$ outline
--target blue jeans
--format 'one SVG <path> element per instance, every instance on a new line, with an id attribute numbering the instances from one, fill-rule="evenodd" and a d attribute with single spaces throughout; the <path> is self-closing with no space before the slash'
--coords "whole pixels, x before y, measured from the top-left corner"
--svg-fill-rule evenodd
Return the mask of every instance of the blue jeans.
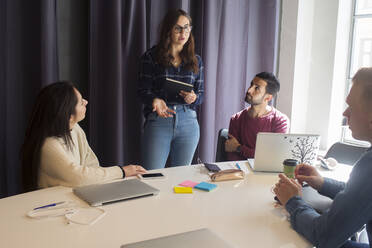
<path id="1" fill-rule="evenodd" d="M 173 117 L 163 118 L 158 116 L 156 112 L 152 112 L 147 116 L 144 128 L 142 163 L 143 167 L 149 170 L 154 169 L 164 168 L 169 155 L 170 166 L 175 166 L 190 165 L 200 137 L 199 125 L 197 119 L 196 112 L 184 105 L 168 106 L 177 112 Z"/>

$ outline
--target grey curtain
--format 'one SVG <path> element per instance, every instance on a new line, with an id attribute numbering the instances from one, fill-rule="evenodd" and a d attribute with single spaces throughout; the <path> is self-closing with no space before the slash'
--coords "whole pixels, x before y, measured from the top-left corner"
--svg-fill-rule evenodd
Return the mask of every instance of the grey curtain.
<path id="1" fill-rule="evenodd" d="M 27 119 L 36 95 L 42 87 L 56 80 L 58 71 L 56 45 L 56 34 L 55 1 L 51 0 L 37 0 L 33 1 L 11 0 L 2 0 L 0 3 L 0 70 L 0 112 L 1 116 L 0 129 L 0 197 L 19 193 L 21 189 L 20 152 L 20 148 L 23 141 Z"/>
<path id="2" fill-rule="evenodd" d="M 201 130 L 201 137 L 196 157 L 200 157 L 203 161 L 214 161 L 217 132 L 220 128 L 228 126 L 230 116 L 244 107 L 244 93 L 255 73 L 265 70 L 275 71 L 276 41 L 277 37 L 279 0 L 92 0 L 88 2 L 81 0 L 36 0 L 32 1 L 18 0 L 0 0 L 0 11 L 0 105 L 0 197 L 20 193 L 20 150 L 30 109 L 41 87 L 59 79 L 72 80 L 89 101 L 87 117 L 82 126 L 86 130 L 91 145 L 102 165 L 140 163 L 141 136 L 143 121 L 141 104 L 136 95 L 139 58 L 146 50 L 157 43 L 160 21 L 169 9 L 181 8 L 187 11 L 193 18 L 193 31 L 196 41 L 196 52 L 202 56 L 205 68 L 205 100 L 199 111 L 199 119 Z M 64 17 L 75 16 L 69 24 Z M 58 69 L 63 70 L 58 76 Z"/>
<path id="3" fill-rule="evenodd" d="M 205 64 L 205 101 L 202 107 L 200 121 L 201 125 L 200 156 L 203 161 L 214 161 L 217 142 L 217 134 L 219 129 L 228 127 L 231 115 L 243 109 L 245 105 L 244 100 L 246 92 L 254 75 L 262 71 L 275 72 L 276 51 L 279 17 L 279 1 L 271 0 L 251 0 L 247 1 L 223 0 L 217 1 L 203 1 L 203 13 L 200 23 L 203 27 L 202 38 L 202 57 Z"/>

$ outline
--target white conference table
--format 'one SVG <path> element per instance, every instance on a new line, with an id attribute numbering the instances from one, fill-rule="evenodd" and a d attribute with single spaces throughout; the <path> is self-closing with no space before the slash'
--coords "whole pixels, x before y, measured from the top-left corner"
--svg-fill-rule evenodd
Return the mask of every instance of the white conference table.
<path id="1" fill-rule="evenodd" d="M 201 228 L 208 228 L 236 247 L 276 247 L 280 248 L 313 247 L 307 241 L 292 229 L 282 208 L 276 208 L 271 187 L 277 180 L 277 173 L 260 173 L 249 171 L 244 180 L 217 182 L 218 187 L 214 191 L 206 192 L 195 189 L 193 194 L 173 194 L 173 187 L 185 180 L 192 180 L 197 182 L 210 181 L 206 169 L 200 165 L 193 165 L 157 170 L 166 175 L 165 179 L 148 180 L 147 183 L 159 189 L 160 193 L 156 196 L 120 202 L 103 206 L 107 214 L 92 226 L 87 226 L 67 223 L 64 217 L 37 220 L 26 217 L 26 213 L 36 207 L 55 202 L 73 200 L 78 206 L 87 207 L 87 204 L 73 194 L 71 188 L 63 187 L 54 187 L 0 199 L 0 241 L 1 247 L 25 247 L 29 248 L 58 247 L 119 247 L 124 244 L 193 230 Z M 245 164 L 249 167 L 247 162 L 239 161 L 240 165 Z"/>

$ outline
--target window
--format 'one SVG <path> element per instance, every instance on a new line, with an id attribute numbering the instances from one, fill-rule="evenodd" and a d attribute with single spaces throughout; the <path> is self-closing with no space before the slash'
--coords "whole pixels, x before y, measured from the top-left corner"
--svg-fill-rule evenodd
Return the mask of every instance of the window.
<path id="1" fill-rule="evenodd" d="M 353 25 L 353 33 L 351 42 L 351 51 L 350 62 L 349 79 L 353 76 L 360 67 L 367 66 L 372 66 L 372 0 L 355 0 L 354 4 Z"/>
<path id="2" fill-rule="evenodd" d="M 347 82 L 348 93 L 351 87 L 351 80 L 353 76 L 359 68 L 364 67 L 372 67 L 372 0 L 354 0 L 354 7 L 352 25 L 351 47 L 350 51 L 349 62 L 349 68 Z M 343 127 L 342 141 L 355 144 L 369 146 L 369 143 L 353 139 L 350 131 L 348 127 Z"/>

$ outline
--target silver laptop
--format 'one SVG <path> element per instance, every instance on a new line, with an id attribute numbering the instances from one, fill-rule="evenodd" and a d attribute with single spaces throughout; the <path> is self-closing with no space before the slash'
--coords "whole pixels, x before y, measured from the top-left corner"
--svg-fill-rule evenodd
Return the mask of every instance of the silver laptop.
<path id="1" fill-rule="evenodd" d="M 130 179 L 126 180 L 104 184 L 97 184 L 78 187 L 73 189 L 74 194 L 81 198 L 92 206 L 99 206 L 120 201 L 132 199 L 142 197 L 155 195 L 159 193 L 159 190 L 137 179 Z"/>
<path id="2" fill-rule="evenodd" d="M 312 164 L 315 162 L 319 148 L 320 140 L 320 135 L 302 134 L 266 133 L 261 131 L 257 136 L 254 160 L 252 159 L 248 159 L 249 164 L 254 171 L 273 172 L 283 172 L 283 161 L 286 159 L 295 159 L 301 162 Z"/>
<path id="3" fill-rule="evenodd" d="M 214 233 L 208 229 L 204 228 L 188 232 L 157 238 L 138 242 L 124 245 L 121 246 L 121 248 L 188 248 L 192 247 L 203 248 L 231 248 L 233 247 Z"/>

